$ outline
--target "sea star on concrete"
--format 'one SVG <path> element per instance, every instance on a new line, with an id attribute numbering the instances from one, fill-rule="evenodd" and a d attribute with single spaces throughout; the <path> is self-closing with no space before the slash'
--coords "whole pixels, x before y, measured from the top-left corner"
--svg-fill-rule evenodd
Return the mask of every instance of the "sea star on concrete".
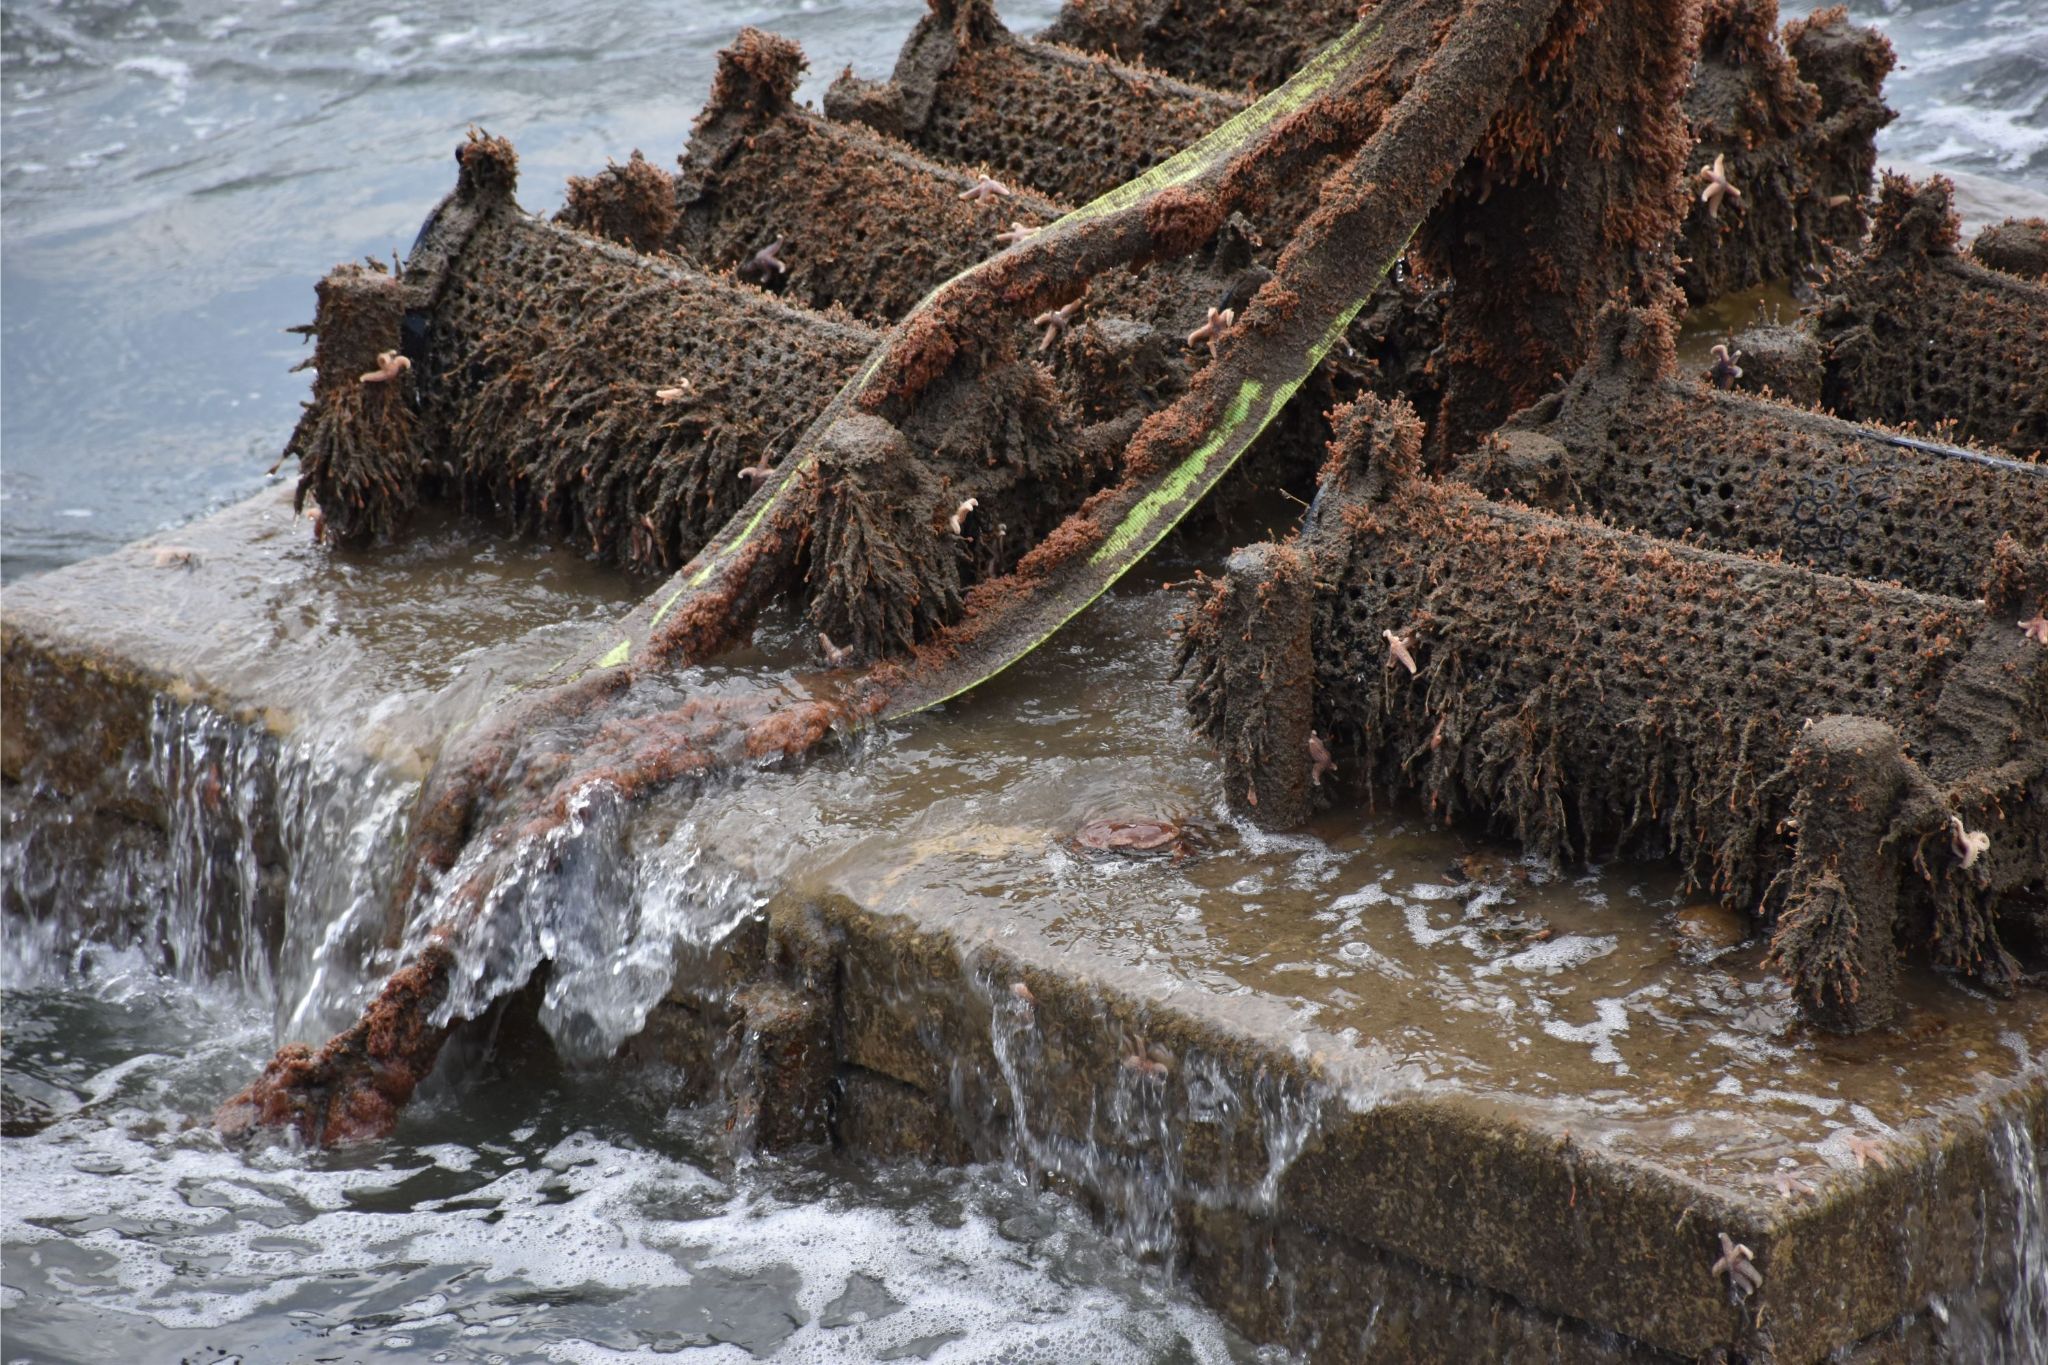
<path id="1" fill-rule="evenodd" d="M 1745 1245 L 1736 1242 L 1724 1231 L 1718 1234 L 1722 1255 L 1712 1266 L 1712 1272 L 1717 1278 L 1726 1275 L 1730 1286 L 1739 1299 L 1746 1299 L 1763 1285 L 1763 1277 L 1753 1264 L 1753 1252 Z"/>

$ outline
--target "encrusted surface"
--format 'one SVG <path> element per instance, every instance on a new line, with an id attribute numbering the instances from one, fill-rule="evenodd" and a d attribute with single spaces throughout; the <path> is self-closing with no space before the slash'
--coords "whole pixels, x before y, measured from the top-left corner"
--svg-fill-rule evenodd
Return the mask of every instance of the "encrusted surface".
<path id="1" fill-rule="evenodd" d="M 1951 186 L 1939 176 L 1919 184 L 1886 174 L 1868 249 L 1834 273 L 1813 321 L 1826 351 L 1825 405 L 1853 419 L 1906 425 L 1993 444 L 2022 456 L 2048 452 L 2048 284 L 1985 268 L 1959 255 Z"/>
<path id="2" fill-rule="evenodd" d="M 2048 467 L 1908 438 L 1733 392 L 1675 375 L 1669 325 L 1656 314 L 1610 315 L 1587 366 L 1563 388 L 1514 420 L 1459 467 L 1460 475 L 1486 491 L 1556 510 L 1580 509 L 1620 527 L 1725 551 L 1773 555 L 1827 573 L 1897 582 L 1923 591 L 1965 598 L 1981 597 L 2000 537 L 2011 533 L 2035 543 L 2048 536 Z"/>
<path id="3" fill-rule="evenodd" d="M 1048 44 L 1019 41 L 1002 28 L 987 0 L 939 0 L 907 40 L 892 80 L 877 84 L 843 76 L 825 97 L 828 115 L 869 124 L 928 153 L 1075 202 L 1090 200 L 1145 171 L 1246 107 L 1250 101 Z"/>
<path id="4" fill-rule="evenodd" d="M 1418 793 L 1439 818 L 1481 822 L 1566 865 L 1616 856 L 1669 856 L 1732 906 L 1778 924 L 1781 968 L 1816 1015 L 1861 1000 L 1844 1027 L 1867 1028 L 1890 1014 L 1889 984 L 1843 956 L 1845 941 L 1897 933 L 1916 952 L 2007 987 L 2018 969 L 1998 935 L 2000 898 L 2042 884 L 2048 812 L 2036 794 L 2048 776 L 2048 652 L 2017 625 L 2048 596 L 2042 553 L 2001 541 L 1988 577 L 1990 604 L 1926 595 L 1698 549 L 1485 500 L 1472 489 L 1415 473 L 1421 430 L 1410 414 L 1365 399 L 1344 419 L 1302 544 L 1315 566 L 1315 722 L 1343 774 L 1335 789 L 1365 796 Z M 1228 576 L 1188 624 L 1193 715 L 1227 760 L 1265 720 L 1233 704 L 1228 661 L 1247 644 L 1220 627 L 1241 584 Z M 1879 729 L 1849 738 L 1805 730 L 1826 717 L 1861 717 Z M 1830 786 L 1831 752 L 1862 750 L 1867 764 Z M 1968 852 L 1964 831 L 1987 832 L 1989 851 Z"/>
<path id="5" fill-rule="evenodd" d="M 1767 281 L 1807 278 L 1825 265 L 1831 245 L 1854 246 L 1867 226 L 1866 198 L 1875 160 L 1874 133 L 1892 119 L 1879 94 L 1893 60 L 1889 44 L 1878 32 L 1850 25 L 1839 7 L 1796 21 L 1779 37 L 1777 0 L 1713 0 L 1703 11 L 1699 62 L 1686 98 L 1686 114 L 1698 141 L 1686 165 L 1692 202 L 1681 244 L 1686 296 L 1696 304 Z"/>

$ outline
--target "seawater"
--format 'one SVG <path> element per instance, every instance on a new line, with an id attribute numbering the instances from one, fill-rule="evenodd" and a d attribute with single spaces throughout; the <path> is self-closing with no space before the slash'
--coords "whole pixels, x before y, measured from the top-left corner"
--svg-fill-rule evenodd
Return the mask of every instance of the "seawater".
<path id="1" fill-rule="evenodd" d="M 718 1114 L 666 1106 L 658 1076 L 630 1086 L 600 1066 L 505 1070 L 489 1053 L 428 1086 L 396 1140 L 350 1153 L 224 1149 L 204 1125 L 206 1105 L 253 1074 L 278 1034 L 316 1037 L 375 981 L 376 865 L 402 804 L 363 777 L 323 771 L 317 746 L 279 757 L 197 713 L 157 716 L 157 778 L 181 806 L 169 865 L 102 892 L 143 897 L 149 949 L 86 944 L 10 921 L 0 959 L 0 1063 L 7 1077 L 0 1303 L 7 1360 L 632 1359 L 689 1349 L 691 1359 L 1221 1361 L 1263 1359 L 1132 1253 L 1160 1253 L 1171 1237 L 1139 1171 L 1125 1224 L 1104 1233 L 999 1167 L 927 1173 L 848 1166 L 823 1153 L 759 1164 L 732 1150 Z M 553 208 L 564 179 L 637 147 L 663 162 L 679 151 L 721 46 L 745 22 L 790 34 L 811 53 L 810 96 L 844 64 L 881 75 L 923 6 L 919 1 L 540 5 L 22 2 L 0 7 L 0 398 L 7 416 L 0 484 L 0 572 L 10 578 L 68 564 L 259 489 L 306 392 L 302 344 L 282 330 L 311 316 L 313 281 L 333 262 L 399 251 L 452 178 L 448 153 L 472 122 L 515 139 L 528 208 Z M 1175 734 L 1152 734 L 1136 761 L 1128 727 L 1074 740 L 1077 725 L 1129 708 L 1149 732 L 1173 723 L 1157 650 L 1111 659 L 1097 641 L 1048 651 L 1098 684 L 1062 701 L 1011 696 L 1007 713 L 1068 747 L 992 756 L 977 724 L 931 730 L 881 770 L 829 764 L 705 804 L 699 825 L 676 829 L 536 906 L 510 905 L 478 983 L 515 979 L 543 955 L 560 961 L 542 1018 L 565 1056 L 593 1056 L 639 1025 L 677 950 L 749 911 L 753 884 L 698 854 L 773 815 L 789 821 L 788 849 L 755 870 L 764 885 L 797 863 L 872 858 L 844 814 L 872 804 L 868 827 L 1014 852 L 1018 828 L 1046 886 L 1085 901 L 1117 880 L 1161 879 L 1160 924 L 1075 920 L 1071 936 L 1157 939 L 1157 960 L 1198 979 L 1315 980 L 1328 994 L 1421 989 L 1496 1009 L 1506 971 L 1535 1047 L 1616 1080 L 1655 1062 L 1657 1000 L 1560 1002 L 1524 984 L 1615 953 L 1600 933 L 1567 934 L 1528 962 L 1473 939 L 1485 915 L 1410 877 L 1364 879 L 1355 849 L 1244 838 L 1228 886 L 1076 861 L 1040 834 L 1134 796 L 1214 820 L 1213 777 Z M 2048 14 L 2027 0 L 1859 5 L 1901 48 L 1885 152 L 2048 189 Z M 1032 1124 L 1030 1039 L 998 1030 L 1017 1117 L 1015 1163 L 1102 1180 L 1101 1150 L 1056 1147 Z M 1783 1003 L 1725 984 L 1731 1055 L 1770 1070 Z M 1328 911 L 1299 934 L 1245 948 L 1229 908 L 1313 895 Z M 597 924 L 573 912 L 624 876 L 649 889 L 627 920 Z M 1396 915 L 1414 949 L 1473 956 L 1432 979 L 1393 933 L 1369 942 L 1359 921 Z M 293 845 L 291 887 L 263 888 L 258 834 Z M 7 876 L 70 892 L 32 847 L 10 847 Z M 2015 1179 L 2034 1178 L 2029 1268 L 2040 1261 L 2038 1161 L 2014 1147 Z M 1136 1093 L 1104 1128 L 1142 1134 L 1154 1119 Z M 1811 1149 L 1840 1165 L 1843 1124 L 1829 1114 Z M 253 912 L 268 895 L 319 909 L 272 922 Z M 1026 33 L 1057 8 L 1036 0 L 1003 10 Z M 576 837 L 615 841 L 611 813 L 595 807 Z M 1156 613 L 1110 602 L 1124 627 L 1154 625 Z"/>
<path id="2" fill-rule="evenodd" d="M 64 1109 L 39 1135 L 5 1140 L 3 1351 L 7 1361 L 628 1361 L 687 1353 L 689 1361 L 1225 1362 L 1263 1360 L 1155 1271 L 1143 1269 L 1069 1205 L 1037 1194 L 997 1169 L 928 1172 L 843 1165 L 828 1156 L 757 1164 L 734 1160 L 713 1117 L 643 1098 L 662 1091 L 658 1076 L 627 1087 L 600 1073 L 561 1071 L 428 1090 L 397 1140 L 354 1152 L 230 1151 L 191 1114 L 191 1097 L 238 1083 L 270 1050 L 269 1004 L 224 985 L 187 987 L 136 955 L 102 951 L 61 959 L 23 950 L 8 948 L 4 1062 L 11 1084 Z"/>

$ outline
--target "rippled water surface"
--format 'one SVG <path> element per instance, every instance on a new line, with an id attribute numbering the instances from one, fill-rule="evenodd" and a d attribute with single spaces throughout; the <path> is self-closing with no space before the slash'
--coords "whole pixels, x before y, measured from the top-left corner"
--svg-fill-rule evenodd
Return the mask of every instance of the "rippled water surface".
<path id="1" fill-rule="evenodd" d="M 165 984 L 142 962 L 102 952 L 65 966 L 15 953 L 8 962 L 4 1060 L 14 1095 L 30 1095 L 65 1114 L 51 1129 L 6 1143 L 4 1347 L 8 1361 L 631 1360 L 687 1350 L 690 1361 L 1226 1362 L 1255 1356 L 1151 1270 L 1139 1268 L 1073 1209 L 988 1170 L 932 1173 L 843 1167 L 823 1158 L 736 1167 L 709 1117 L 637 1098 L 660 1090 L 658 1077 L 626 1087 L 599 1073 L 476 1075 L 464 1093 L 430 1092 L 414 1107 L 400 1139 L 361 1154 L 229 1153 L 191 1111 L 191 1096 L 222 1093 L 270 1051 L 269 1013 L 241 997 Z"/>

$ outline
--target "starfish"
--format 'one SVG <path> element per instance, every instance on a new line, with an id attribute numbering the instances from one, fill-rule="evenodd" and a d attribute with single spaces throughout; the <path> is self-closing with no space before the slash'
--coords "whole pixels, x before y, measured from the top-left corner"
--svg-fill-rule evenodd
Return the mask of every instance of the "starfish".
<path id="1" fill-rule="evenodd" d="M 1012 983 L 1010 990 L 1011 995 L 1021 1004 L 1027 1007 L 1034 1006 L 1036 1002 L 1035 995 L 1024 981 L 1020 980 Z"/>
<path id="2" fill-rule="evenodd" d="M 970 497 L 961 501 L 948 523 L 953 535 L 958 536 L 963 534 L 964 519 L 978 507 L 978 499 Z"/>
<path id="3" fill-rule="evenodd" d="M 412 364 L 409 358 L 393 350 L 387 350 L 377 353 L 378 369 L 360 375 L 359 382 L 365 384 L 386 382 L 411 369 Z"/>
<path id="4" fill-rule="evenodd" d="M 1717 154 L 1712 165 L 1701 170 L 1696 177 L 1707 185 L 1700 194 L 1700 202 L 1706 205 L 1709 217 L 1717 217 L 1720 204 L 1723 199 L 1739 202 L 1742 192 L 1727 179 L 1724 154 Z"/>
<path id="5" fill-rule="evenodd" d="M 1390 630 L 1382 630 L 1383 637 L 1387 642 L 1390 656 L 1388 662 L 1389 668 L 1396 662 L 1404 666 L 1412 676 L 1418 672 L 1418 667 L 1410 648 L 1413 642 L 1409 635 L 1397 634 Z"/>
<path id="6" fill-rule="evenodd" d="M 1080 309 L 1081 301 L 1077 299 L 1063 307 L 1042 313 L 1032 320 L 1032 326 L 1045 328 L 1045 334 L 1038 348 L 1041 353 L 1048 351 L 1067 330 L 1074 316 Z"/>
<path id="7" fill-rule="evenodd" d="M 993 199 L 1011 197 L 1013 192 L 1000 182 L 989 176 L 985 175 L 979 177 L 974 185 L 957 196 L 960 200 L 974 200 L 979 205 L 985 205 Z"/>
<path id="8" fill-rule="evenodd" d="M 2016 623 L 2028 639 L 2036 643 L 2048 645 L 2048 616 L 2038 610 L 2033 617 Z"/>
<path id="9" fill-rule="evenodd" d="M 1038 229 L 1013 220 L 1007 230 L 996 235 L 995 239 L 997 243 L 1006 247 L 1023 242 L 1036 235 Z"/>
<path id="10" fill-rule="evenodd" d="M 1172 1055 L 1167 1049 L 1156 1044 L 1148 1046 L 1142 1037 L 1137 1040 L 1134 1051 L 1123 1059 L 1124 1067 L 1147 1079 L 1164 1080 L 1169 1074 Z"/>
<path id="11" fill-rule="evenodd" d="M 1186 345 L 1193 346 L 1206 342 L 1212 357 L 1216 354 L 1219 342 L 1235 325 L 1235 309 L 1208 307 L 1206 321 L 1187 335 Z"/>
<path id="12" fill-rule="evenodd" d="M 1991 841 L 1988 832 L 1967 830 L 1961 818 L 1951 815 L 1950 823 L 1952 845 L 1962 868 L 1966 870 L 1972 868 L 1978 859 L 1988 848 Z"/>
<path id="13" fill-rule="evenodd" d="M 1738 362 L 1743 353 L 1738 350 L 1731 351 L 1727 345 L 1718 343 L 1710 350 L 1715 360 L 1710 370 L 1715 387 L 1724 390 L 1732 389 L 1736 380 L 1742 377 L 1743 371 Z"/>
<path id="14" fill-rule="evenodd" d="M 1793 1202 L 1803 1195 L 1810 1196 L 1816 1193 L 1816 1187 L 1809 1182 L 1795 1177 L 1788 1172 L 1780 1171 L 1775 1178 L 1776 1187 L 1782 1198 Z"/>
<path id="15" fill-rule="evenodd" d="M 743 279 L 758 278 L 764 282 L 773 276 L 787 275 L 789 267 L 778 257 L 786 243 L 786 238 L 777 237 L 772 243 L 758 251 L 735 272 Z"/>
<path id="16" fill-rule="evenodd" d="M 1718 1234 L 1722 1256 L 1713 1264 L 1712 1272 L 1717 1278 L 1725 1274 L 1739 1298 L 1745 1299 L 1763 1285 L 1763 1277 L 1753 1264 L 1753 1252 L 1745 1245 L 1734 1242 L 1724 1231 Z"/>
<path id="17" fill-rule="evenodd" d="M 155 548 L 152 554 L 152 563 L 156 568 L 193 567 L 199 562 L 198 552 L 190 547 L 179 545 L 164 545 Z"/>
<path id="18" fill-rule="evenodd" d="M 665 405 L 680 401 L 689 395 L 691 387 L 690 381 L 682 379 L 675 385 L 659 388 L 655 392 L 656 400 Z"/>
<path id="19" fill-rule="evenodd" d="M 839 646 L 834 644 L 827 633 L 820 631 L 818 639 L 828 665 L 833 668 L 843 668 L 850 662 L 853 652 L 852 646 Z"/>
<path id="20" fill-rule="evenodd" d="M 739 469 L 736 476 L 757 485 L 774 474 L 776 468 L 769 463 L 764 452 L 761 463 Z"/>
<path id="21" fill-rule="evenodd" d="M 1868 1161 L 1874 1162 L 1881 1167 L 1888 1167 L 1888 1158 L 1881 1142 L 1865 1138 L 1852 1133 L 1846 1139 L 1846 1147 L 1855 1158 L 1858 1169 L 1863 1169 Z"/>
<path id="22" fill-rule="evenodd" d="M 1307 750 L 1312 762 L 1310 778 L 1312 785 L 1320 785 L 1322 775 L 1326 772 L 1336 772 L 1337 768 L 1326 746 L 1317 733 L 1312 730 L 1307 741 Z"/>

